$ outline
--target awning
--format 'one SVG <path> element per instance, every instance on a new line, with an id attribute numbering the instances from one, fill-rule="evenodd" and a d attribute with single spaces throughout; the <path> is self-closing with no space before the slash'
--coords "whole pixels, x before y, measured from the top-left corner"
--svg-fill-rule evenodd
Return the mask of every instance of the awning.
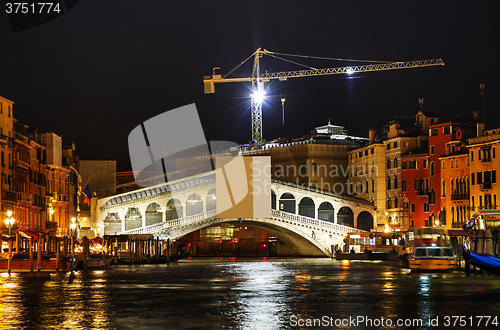
<path id="1" fill-rule="evenodd" d="M 10 235 L 10 236 L 7 234 L 2 234 L 1 237 L 2 241 L 10 241 L 8 240 L 15 241 L 16 239 L 16 235 Z"/>
<path id="2" fill-rule="evenodd" d="M 40 238 L 38 237 L 43 236 L 41 234 L 37 232 L 27 231 L 19 231 L 20 235 L 24 237 L 25 238 L 32 238 L 30 237 L 36 238 Z"/>

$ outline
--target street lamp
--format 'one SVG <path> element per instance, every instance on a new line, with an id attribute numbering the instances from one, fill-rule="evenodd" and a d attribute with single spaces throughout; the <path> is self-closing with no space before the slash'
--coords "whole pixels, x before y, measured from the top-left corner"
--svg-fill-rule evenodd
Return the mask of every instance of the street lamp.
<path id="1" fill-rule="evenodd" d="M 8 210 L 7 213 L 8 219 L 7 217 L 4 221 L 9 231 L 9 235 L 10 237 L 10 232 L 12 227 L 14 224 L 15 220 L 12 216 L 12 211 Z"/>
<path id="2" fill-rule="evenodd" d="M 74 216 L 71 220 L 72 222 L 70 226 L 72 232 L 71 235 L 74 236 L 75 234 L 76 229 L 77 225 L 75 221 L 76 221 L 76 219 Z"/>

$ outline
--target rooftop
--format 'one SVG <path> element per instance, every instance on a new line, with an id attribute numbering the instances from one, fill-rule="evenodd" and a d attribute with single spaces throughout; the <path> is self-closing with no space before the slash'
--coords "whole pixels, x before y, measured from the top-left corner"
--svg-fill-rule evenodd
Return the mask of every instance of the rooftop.
<path id="1" fill-rule="evenodd" d="M 437 123 L 433 124 L 429 126 L 430 128 L 444 125 L 445 124 L 451 124 L 455 123 L 459 124 L 475 124 L 479 121 L 478 120 L 458 115 L 458 116 L 452 118 L 448 120 L 441 121 Z"/>

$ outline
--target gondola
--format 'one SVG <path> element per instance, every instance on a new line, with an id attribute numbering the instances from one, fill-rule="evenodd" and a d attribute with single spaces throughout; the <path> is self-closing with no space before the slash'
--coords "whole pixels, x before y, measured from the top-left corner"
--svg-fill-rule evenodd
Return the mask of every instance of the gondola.
<path id="1" fill-rule="evenodd" d="M 464 248 L 464 259 L 472 265 L 476 266 L 485 271 L 498 275 L 500 275 L 500 258 L 494 257 L 494 256 L 478 254 L 473 252 L 468 249 Z"/>

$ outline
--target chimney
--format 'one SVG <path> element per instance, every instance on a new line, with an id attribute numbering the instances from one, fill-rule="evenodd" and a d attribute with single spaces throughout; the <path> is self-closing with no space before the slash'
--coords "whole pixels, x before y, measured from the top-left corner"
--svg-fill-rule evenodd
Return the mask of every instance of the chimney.
<path id="1" fill-rule="evenodd" d="M 474 119 L 478 119 L 479 117 L 479 111 L 473 111 L 473 115 Z"/>
<path id="2" fill-rule="evenodd" d="M 375 129 L 371 128 L 370 130 L 369 128 L 369 144 L 373 144 L 375 139 Z"/>
<path id="3" fill-rule="evenodd" d="M 485 124 L 484 122 L 477 122 L 477 137 L 479 137 L 483 135 L 483 132 Z"/>

